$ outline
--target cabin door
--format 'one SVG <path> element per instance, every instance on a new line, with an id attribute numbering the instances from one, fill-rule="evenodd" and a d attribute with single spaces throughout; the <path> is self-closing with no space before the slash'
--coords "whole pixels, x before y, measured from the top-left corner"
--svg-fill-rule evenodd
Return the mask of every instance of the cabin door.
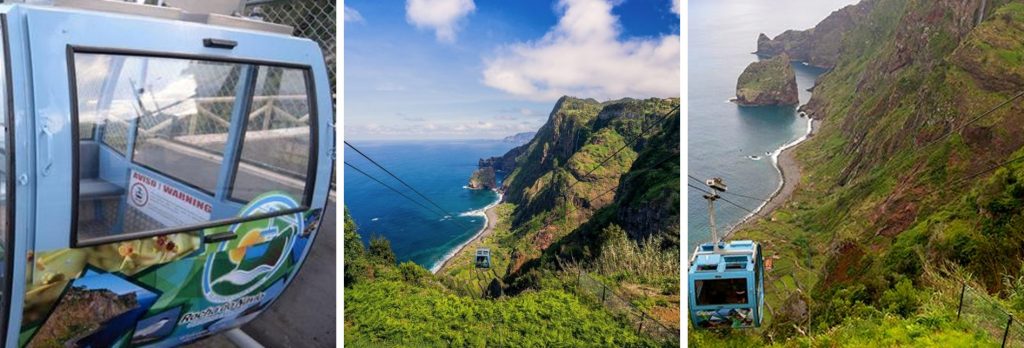
<path id="1" fill-rule="evenodd" d="M 327 152 L 334 137 L 324 125 L 331 112 L 325 68 L 320 50 L 314 43 L 285 36 L 128 16 L 58 9 L 26 9 L 37 125 L 37 187 L 33 265 L 26 288 L 18 341 L 20 345 L 135 346 L 174 346 L 240 326 L 263 312 L 284 290 L 300 268 L 316 234 L 327 197 L 331 164 Z"/>

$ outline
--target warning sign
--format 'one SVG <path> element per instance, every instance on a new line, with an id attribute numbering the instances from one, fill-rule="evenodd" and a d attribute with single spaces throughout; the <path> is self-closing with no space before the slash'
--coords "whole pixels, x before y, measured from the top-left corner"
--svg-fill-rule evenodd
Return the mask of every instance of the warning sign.
<path id="1" fill-rule="evenodd" d="M 129 204 L 166 227 L 176 227 L 209 221 L 212 209 L 211 204 L 185 192 L 179 190 L 152 177 L 133 170 L 131 174 L 129 185 Z"/>

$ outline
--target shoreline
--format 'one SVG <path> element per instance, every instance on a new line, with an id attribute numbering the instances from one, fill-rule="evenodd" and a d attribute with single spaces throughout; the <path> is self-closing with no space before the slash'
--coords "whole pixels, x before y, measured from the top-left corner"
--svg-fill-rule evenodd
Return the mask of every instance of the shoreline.
<path id="1" fill-rule="evenodd" d="M 429 269 L 433 274 L 437 274 L 443 270 L 448 266 L 450 261 L 460 254 L 471 244 L 481 239 L 485 236 L 490 234 L 494 229 L 497 223 L 497 217 L 496 208 L 503 200 L 503 193 L 495 191 L 498 196 L 496 200 L 483 208 L 465 213 L 463 214 L 472 215 L 479 214 L 483 216 L 484 224 L 479 231 L 470 238 L 448 252 L 437 262 Z"/>
<path id="2" fill-rule="evenodd" d="M 801 170 L 793 152 L 797 146 L 815 134 L 820 126 L 821 121 L 808 117 L 808 123 L 806 133 L 799 138 L 784 145 L 772 153 L 773 164 L 781 179 L 776 189 L 768 199 L 734 225 L 721 237 L 723 240 L 728 239 L 731 235 L 757 220 L 750 218 L 756 215 L 766 216 L 789 200 L 800 181 L 801 175 Z"/>

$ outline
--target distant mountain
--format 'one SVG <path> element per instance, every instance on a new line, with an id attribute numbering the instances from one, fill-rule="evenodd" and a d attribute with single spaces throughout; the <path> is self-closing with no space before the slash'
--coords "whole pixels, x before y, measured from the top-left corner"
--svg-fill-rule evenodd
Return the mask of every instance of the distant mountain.
<path id="1" fill-rule="evenodd" d="M 503 138 L 503 142 L 512 143 L 518 146 L 525 144 L 529 142 L 533 139 L 537 132 L 522 132 L 514 135 Z"/>

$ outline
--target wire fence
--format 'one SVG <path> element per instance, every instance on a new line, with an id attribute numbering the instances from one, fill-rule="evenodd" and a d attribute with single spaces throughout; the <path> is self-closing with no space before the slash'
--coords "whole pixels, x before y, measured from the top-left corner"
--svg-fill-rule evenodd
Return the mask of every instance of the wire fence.
<path id="1" fill-rule="evenodd" d="M 645 334 L 663 341 L 679 345 L 680 328 L 664 323 L 622 297 L 614 290 L 578 267 L 574 290 L 577 296 L 585 297 L 595 301 L 617 315 L 621 315 L 629 321 L 635 323 L 637 334 Z"/>
<path id="2" fill-rule="evenodd" d="M 337 31 L 336 14 L 336 2 L 332 0 L 248 0 L 246 7 L 246 15 L 258 15 L 268 22 L 292 26 L 295 30 L 293 35 L 310 39 L 319 44 L 323 51 L 331 84 L 332 95 L 335 95 L 337 58 L 336 35 Z"/>
<path id="3" fill-rule="evenodd" d="M 1001 347 L 1024 347 L 1024 323 L 1021 322 L 1021 318 L 1016 318 L 1000 304 L 991 299 L 985 292 L 976 290 L 965 283 L 961 284 L 959 304 L 957 310 L 957 319 L 985 331 L 999 343 Z"/>

